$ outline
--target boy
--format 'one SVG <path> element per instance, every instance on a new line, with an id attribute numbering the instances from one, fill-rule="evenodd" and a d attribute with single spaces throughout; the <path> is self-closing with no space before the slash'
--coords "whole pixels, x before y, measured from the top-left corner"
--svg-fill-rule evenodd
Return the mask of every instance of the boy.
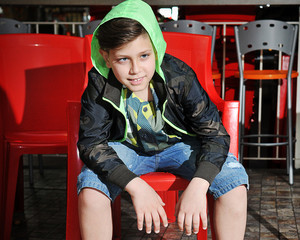
<path id="1" fill-rule="evenodd" d="M 138 176 L 152 171 L 167 171 L 191 180 L 176 206 L 176 212 L 179 229 L 185 230 L 187 235 L 198 232 L 200 219 L 203 223 L 203 228 L 207 228 L 206 203 L 206 192 L 212 193 L 215 198 L 215 210 L 216 232 L 218 239 L 243 239 L 245 229 L 247 200 L 246 189 L 248 178 L 244 169 L 229 152 L 229 137 L 221 122 L 216 108 L 200 85 L 193 70 L 181 61 L 165 53 L 166 45 L 158 24 L 150 6 L 139 0 L 127 0 L 115 7 L 109 12 L 95 31 L 92 40 L 92 59 L 94 67 L 89 73 L 89 83 L 82 97 L 82 107 L 78 145 L 81 158 L 85 164 L 78 178 L 79 212 L 82 239 L 112 239 L 111 203 L 123 189 L 130 194 L 137 216 L 137 228 L 142 231 L 144 222 L 147 233 L 160 231 L 160 217 L 164 226 L 168 224 L 163 202 L 154 190 Z"/>

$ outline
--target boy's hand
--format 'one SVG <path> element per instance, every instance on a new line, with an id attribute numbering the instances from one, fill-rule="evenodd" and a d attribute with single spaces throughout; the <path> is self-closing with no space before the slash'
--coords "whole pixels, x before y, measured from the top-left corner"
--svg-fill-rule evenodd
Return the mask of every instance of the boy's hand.
<path id="1" fill-rule="evenodd" d="M 160 197 L 145 181 L 140 178 L 135 178 L 129 182 L 125 188 L 125 189 L 131 196 L 133 204 L 137 217 L 137 226 L 139 230 L 143 230 L 143 223 L 145 220 L 146 231 L 149 235 L 151 233 L 152 223 L 153 221 L 154 228 L 154 232 L 157 233 L 160 231 L 160 217 L 162 220 L 162 224 L 166 227 L 168 224 L 167 216 L 163 207 L 165 205 L 162 201 Z"/>
<path id="2" fill-rule="evenodd" d="M 199 230 L 200 220 L 202 221 L 202 225 L 203 229 L 207 229 L 207 208 L 206 195 L 209 185 L 209 184 L 206 180 L 199 178 L 193 178 L 186 189 L 182 194 L 176 206 L 176 212 L 177 220 L 179 228 L 182 232 L 185 229 L 187 235 L 191 235 L 192 231 L 197 234 Z"/>

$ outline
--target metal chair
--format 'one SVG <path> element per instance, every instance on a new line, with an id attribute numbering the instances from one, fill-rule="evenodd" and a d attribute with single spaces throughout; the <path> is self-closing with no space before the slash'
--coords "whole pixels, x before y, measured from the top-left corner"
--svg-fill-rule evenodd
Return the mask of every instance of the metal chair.
<path id="1" fill-rule="evenodd" d="M 0 18 L 0 34 L 4 34 L 21 33 L 30 33 L 31 31 L 31 25 L 29 24 L 25 24 L 19 21 L 13 19 L 5 18 Z"/>
<path id="2" fill-rule="evenodd" d="M 211 65 L 213 65 L 214 52 L 216 36 L 216 31 L 217 27 L 216 26 L 212 26 L 208 24 L 199 21 L 191 20 L 176 20 L 178 21 L 173 21 L 167 22 L 160 24 L 160 27 L 163 32 L 178 32 L 203 35 L 210 36 L 212 37 L 211 44 Z M 213 71 L 212 74 L 213 79 L 219 79 L 221 78 L 221 74 L 217 71 Z"/>
<path id="3" fill-rule="evenodd" d="M 79 30 L 79 36 L 82 37 L 87 36 L 85 35 L 93 34 L 94 31 L 99 24 L 100 24 L 101 20 L 93 20 L 95 21 L 86 22 L 88 23 L 84 24 L 78 26 Z"/>
<path id="4" fill-rule="evenodd" d="M 240 101 L 240 114 L 239 125 L 240 129 L 239 140 L 239 158 L 242 163 L 243 157 L 243 149 L 245 145 L 252 146 L 256 146 L 260 147 L 287 146 L 286 156 L 287 168 L 289 175 L 289 183 L 293 185 L 293 150 L 292 119 L 292 89 L 291 91 L 292 78 L 298 77 L 298 73 L 292 70 L 295 50 L 298 27 L 281 21 L 273 20 L 258 20 L 239 26 L 235 26 L 235 35 L 238 58 L 239 71 L 234 75 L 240 79 L 239 99 Z M 279 85 L 287 78 L 287 97 L 280 97 L 281 101 L 287 101 L 287 130 L 286 135 L 280 135 L 278 130 L 275 134 L 262 134 L 261 127 L 262 97 L 262 80 L 277 80 Z M 258 134 L 245 134 L 245 102 L 246 82 L 259 80 L 259 84 L 258 127 Z M 268 52 L 275 51 L 278 56 L 278 70 L 273 70 L 267 69 L 263 66 L 263 62 L 266 58 L 263 57 L 264 50 Z M 243 65 L 245 61 L 251 61 L 250 59 L 256 58 L 259 54 L 259 70 L 244 70 Z M 287 55 L 289 58 L 288 65 L 288 69 L 282 70 L 282 55 Z M 273 143 L 263 140 L 270 137 L 277 139 Z M 277 113 L 277 122 L 279 122 L 279 113 Z M 256 138 L 257 142 L 251 141 Z M 284 141 L 281 139 L 287 139 Z"/>

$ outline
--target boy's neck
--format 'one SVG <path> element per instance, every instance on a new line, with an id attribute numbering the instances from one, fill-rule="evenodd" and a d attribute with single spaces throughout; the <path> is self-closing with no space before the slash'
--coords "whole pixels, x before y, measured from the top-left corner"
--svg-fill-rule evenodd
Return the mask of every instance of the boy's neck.
<path id="1" fill-rule="evenodd" d="M 150 84 L 147 89 L 147 91 L 139 92 L 141 91 L 135 92 L 133 93 L 139 98 L 144 101 L 149 101 L 147 102 L 153 101 L 153 98 L 152 93 L 150 88 Z"/>

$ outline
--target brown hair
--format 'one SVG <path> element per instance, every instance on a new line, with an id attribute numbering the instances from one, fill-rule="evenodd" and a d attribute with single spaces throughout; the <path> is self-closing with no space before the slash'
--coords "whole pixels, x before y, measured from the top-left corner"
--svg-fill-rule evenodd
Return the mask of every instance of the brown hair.
<path id="1" fill-rule="evenodd" d="M 105 51 L 109 51 L 111 49 L 117 48 L 124 44 L 129 42 L 141 35 L 147 33 L 143 26 L 137 21 L 133 19 L 127 18 L 115 18 L 108 21 L 101 25 L 98 29 L 96 36 L 98 40 L 101 49 Z"/>

